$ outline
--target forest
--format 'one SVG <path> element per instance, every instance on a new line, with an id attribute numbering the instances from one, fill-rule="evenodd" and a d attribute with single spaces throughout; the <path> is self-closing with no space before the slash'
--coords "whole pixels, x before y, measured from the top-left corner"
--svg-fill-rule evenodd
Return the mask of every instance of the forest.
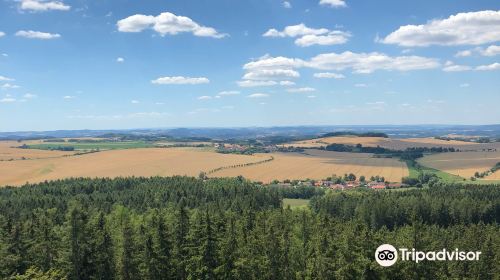
<path id="1" fill-rule="evenodd" d="M 300 279 L 497 279 L 500 274 L 500 189 L 492 186 L 437 183 L 428 188 L 397 191 L 354 190 L 350 191 L 318 191 L 303 187 L 293 189 L 260 185 L 241 178 L 208 179 L 175 176 L 169 177 L 99 179 L 80 178 L 54 181 L 14 188 L 0 188 L 0 279 Z M 393 267 L 380 267 L 374 259 L 375 248 L 384 243 L 421 250 L 459 249 L 483 252 L 479 261 L 397 262 Z M 283 198 L 310 198 L 310 208 L 291 209 L 283 207 Z"/>

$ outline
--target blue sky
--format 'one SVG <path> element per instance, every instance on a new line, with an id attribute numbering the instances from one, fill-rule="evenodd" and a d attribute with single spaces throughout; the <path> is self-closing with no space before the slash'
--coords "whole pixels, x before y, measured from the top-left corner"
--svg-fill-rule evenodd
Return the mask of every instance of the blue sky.
<path id="1" fill-rule="evenodd" d="M 496 1 L 364 1 L 334 0 L 170 1 L 0 0 L 0 131 L 72 129 L 111 129 L 167 127 L 203 127 L 350 124 L 488 124 L 500 122 L 500 3 Z"/>

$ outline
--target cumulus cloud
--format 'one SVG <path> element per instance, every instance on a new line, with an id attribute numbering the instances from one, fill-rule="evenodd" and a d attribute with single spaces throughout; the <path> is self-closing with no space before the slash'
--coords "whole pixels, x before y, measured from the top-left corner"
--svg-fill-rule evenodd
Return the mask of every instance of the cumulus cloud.
<path id="1" fill-rule="evenodd" d="M 201 96 L 196 99 L 201 100 L 209 100 L 213 98 L 210 96 Z"/>
<path id="2" fill-rule="evenodd" d="M 11 103 L 16 101 L 16 99 L 11 97 L 6 97 L 1 99 L 0 98 L 0 103 Z"/>
<path id="3" fill-rule="evenodd" d="M 37 96 L 37 95 L 29 93 L 25 94 L 22 96 L 27 99 L 29 99 L 36 98 Z"/>
<path id="4" fill-rule="evenodd" d="M 46 40 L 60 38 L 61 36 L 60 34 L 54 33 L 56 34 L 37 31 L 27 30 L 29 31 L 21 30 L 15 33 L 16 36 L 21 37 L 32 39 L 39 39 Z"/>
<path id="5" fill-rule="evenodd" d="M 51 10 L 66 11 L 70 10 L 71 6 L 67 5 L 60 1 L 55 1 L 35 0 L 21 0 L 20 10 L 26 10 L 38 12 L 49 11 Z"/>
<path id="6" fill-rule="evenodd" d="M 459 85 L 459 87 L 464 88 L 466 88 L 470 86 L 470 84 L 468 83 L 463 83 Z"/>
<path id="7" fill-rule="evenodd" d="M 341 53 L 331 53 L 321 54 L 314 57 L 307 63 L 308 66 L 316 69 L 333 70 L 340 70 L 351 69 L 356 73 L 371 73 L 377 70 L 400 71 L 406 71 L 428 69 L 439 67 L 439 62 L 435 59 L 417 56 L 400 56 L 392 57 L 382 53 L 373 52 L 371 53 L 356 53 L 348 51 Z"/>
<path id="8" fill-rule="evenodd" d="M 210 82 L 208 78 L 202 77 L 195 77 L 197 78 L 179 76 L 175 76 L 173 77 L 161 77 L 151 81 L 154 84 L 163 84 L 161 85 L 170 84 L 180 85 L 185 84 L 203 84 L 208 83 Z"/>
<path id="9" fill-rule="evenodd" d="M 330 45 L 341 44 L 346 43 L 351 35 L 347 32 L 337 30 L 333 31 L 325 28 L 321 28 L 317 29 L 308 27 L 302 23 L 301 24 L 285 27 L 281 32 L 274 28 L 270 29 L 263 34 L 264 37 L 289 37 L 294 38 L 299 37 L 295 40 L 295 44 L 302 47 L 306 47 L 314 45 Z"/>
<path id="10" fill-rule="evenodd" d="M 243 77 L 243 80 L 238 82 L 239 86 L 243 87 L 285 85 L 293 85 L 286 78 L 295 78 L 300 76 L 297 69 L 305 67 L 322 70 L 333 70 L 337 71 L 350 70 L 356 73 L 371 73 L 378 70 L 395 71 L 408 71 L 437 68 L 441 65 L 436 59 L 417 56 L 398 56 L 394 57 L 381 53 L 356 53 L 348 51 L 341 53 L 327 53 L 318 55 L 308 60 L 284 57 L 273 57 L 266 55 L 258 59 L 245 64 L 243 68 L 246 72 Z M 342 74 L 326 72 L 314 74 L 318 78 L 345 78 Z"/>
<path id="11" fill-rule="evenodd" d="M 463 50 L 465 51 L 460 51 L 455 54 L 455 57 L 467 57 L 472 55 L 472 51 L 470 50 Z"/>
<path id="12" fill-rule="evenodd" d="M 327 72 L 323 72 L 321 73 L 315 73 L 313 76 L 317 78 L 327 78 L 332 79 L 330 78 L 337 79 L 343 79 L 346 77 L 342 74 Z"/>
<path id="13" fill-rule="evenodd" d="M 435 19 L 421 25 L 403 25 L 380 41 L 387 44 L 396 44 L 402 46 L 414 46 L 423 47 L 433 45 L 442 45 L 446 46 L 457 45 L 479 45 L 493 42 L 500 41 L 500 11 L 485 10 L 476 12 L 459 13 L 451 16 L 445 19 Z"/>
<path id="14" fill-rule="evenodd" d="M 496 45 L 492 45 L 486 48 L 487 49 L 482 49 L 480 50 L 480 54 L 484 56 L 493 56 L 500 55 L 500 46 Z"/>
<path id="15" fill-rule="evenodd" d="M 131 103 L 134 104 L 138 104 L 141 103 L 137 100 L 131 100 Z"/>
<path id="16" fill-rule="evenodd" d="M 69 100 L 74 99 L 77 97 L 75 96 L 66 95 L 66 96 L 61 97 L 66 100 Z"/>
<path id="17" fill-rule="evenodd" d="M 0 81 L 14 81 L 14 79 L 8 77 L 2 76 L 0 74 Z"/>
<path id="18" fill-rule="evenodd" d="M 0 38 L 6 35 L 4 32 L 0 31 Z"/>
<path id="19" fill-rule="evenodd" d="M 292 8 L 292 6 L 290 2 L 288 1 L 284 1 L 283 3 L 283 7 L 286 8 Z"/>
<path id="20" fill-rule="evenodd" d="M 288 92 L 293 93 L 303 93 L 312 92 L 316 91 L 316 89 L 311 87 L 304 87 L 300 88 L 292 88 L 287 90 Z"/>
<path id="21" fill-rule="evenodd" d="M 253 93 L 255 94 L 251 94 L 246 97 L 250 98 L 264 98 L 269 97 L 269 95 L 264 93 Z"/>
<path id="22" fill-rule="evenodd" d="M 500 63 L 491 63 L 493 64 L 477 66 L 475 69 L 475 70 L 482 71 L 489 71 L 500 70 Z"/>
<path id="23" fill-rule="evenodd" d="M 344 0 L 320 0 L 319 4 L 321 5 L 328 6 L 335 8 L 338 8 L 347 7 L 347 5 Z"/>
<path id="24" fill-rule="evenodd" d="M 119 56 L 116 60 L 116 62 L 121 63 L 122 63 L 126 60 L 124 58 L 120 57 Z"/>
<path id="25" fill-rule="evenodd" d="M 176 35 L 180 33 L 191 33 L 196 36 L 204 37 L 223 38 L 229 35 L 220 33 L 215 28 L 200 25 L 188 17 L 182 16 L 178 16 L 169 12 L 164 12 L 157 16 L 137 14 L 120 20 L 117 23 L 118 30 L 121 32 L 140 32 L 148 29 L 152 29 L 157 32 L 162 36 L 169 35 Z"/>
<path id="26" fill-rule="evenodd" d="M 3 89 L 15 89 L 20 88 L 20 86 L 13 84 L 8 83 L 4 84 L 0 87 Z"/>

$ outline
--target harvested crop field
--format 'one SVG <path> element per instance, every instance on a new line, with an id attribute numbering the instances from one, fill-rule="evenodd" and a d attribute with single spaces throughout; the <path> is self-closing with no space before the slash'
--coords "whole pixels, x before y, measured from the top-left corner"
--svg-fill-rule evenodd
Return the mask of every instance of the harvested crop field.
<path id="1" fill-rule="evenodd" d="M 400 182 L 402 177 L 408 176 L 408 170 L 405 163 L 393 158 L 373 158 L 372 154 L 358 153 L 346 153 L 315 150 L 308 150 L 307 153 L 273 153 L 274 160 L 262 164 L 222 170 L 211 175 L 213 177 L 237 176 L 241 175 L 252 180 L 268 183 L 275 179 L 282 181 L 286 179 L 324 179 L 334 174 L 338 175 L 342 175 L 346 173 L 353 173 L 358 177 L 362 175 L 368 178 L 372 176 L 380 175 L 393 182 Z"/>
<path id="2" fill-rule="evenodd" d="M 337 144 L 352 145 L 361 144 L 365 146 L 375 147 L 378 146 L 389 149 L 398 150 L 402 150 L 414 147 L 426 147 L 430 148 L 435 147 L 451 148 L 452 147 L 464 151 L 480 151 L 484 149 L 495 149 L 500 150 L 500 142 L 492 143 L 477 143 L 453 140 L 448 141 L 431 138 L 410 138 L 400 139 L 376 137 L 339 136 L 337 137 L 329 137 L 306 140 L 286 144 L 283 146 L 289 146 L 309 148 L 322 147 L 327 145 L 336 143 Z"/>
<path id="3" fill-rule="evenodd" d="M 201 149 L 189 148 L 149 148 L 143 149 L 114 150 L 76 156 L 31 160 L 5 161 L 0 162 L 0 186 L 7 185 L 21 185 L 27 182 L 33 183 L 42 181 L 72 177 L 107 177 L 130 176 L 162 176 L 181 175 L 198 176 L 200 171 L 206 171 L 225 166 L 238 165 L 261 161 L 270 158 L 268 155 L 257 155 L 253 156 L 215 153 Z"/>
<path id="4" fill-rule="evenodd" d="M 444 153 L 426 156 L 418 160 L 419 163 L 425 166 L 440 170 L 452 174 L 460 176 L 465 178 L 469 178 L 474 175 L 475 172 L 483 172 L 488 170 L 494 166 L 498 162 L 500 162 L 500 152 L 456 152 L 454 153 Z M 484 179 L 492 180 L 500 180 L 500 172 L 498 171 Z"/>
<path id="5" fill-rule="evenodd" d="M 27 159 L 51 158 L 74 154 L 74 152 L 52 151 L 41 150 L 31 149 L 21 149 L 16 147 L 20 146 L 25 143 L 39 143 L 34 141 L 20 143 L 16 141 L 0 141 L 0 161 L 18 160 Z"/>

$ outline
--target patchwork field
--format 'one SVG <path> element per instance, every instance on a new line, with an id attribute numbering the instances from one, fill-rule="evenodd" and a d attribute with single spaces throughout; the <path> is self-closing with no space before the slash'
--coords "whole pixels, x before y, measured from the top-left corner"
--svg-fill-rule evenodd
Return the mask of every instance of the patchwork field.
<path id="1" fill-rule="evenodd" d="M 71 155 L 75 153 L 73 152 L 54 151 L 50 151 L 31 149 L 20 149 L 15 147 L 22 145 L 24 143 L 31 143 L 35 144 L 39 142 L 34 141 L 19 143 L 15 141 L 0 141 L 0 161 L 18 160 L 27 159 L 35 159 L 52 157 L 60 157 L 66 155 Z"/>
<path id="2" fill-rule="evenodd" d="M 216 153 L 202 149 L 188 148 L 149 148 L 143 149 L 112 150 L 76 156 L 32 160 L 0 161 L 0 186 L 7 185 L 19 185 L 29 182 L 35 182 L 72 177 L 107 177 L 130 176 L 160 176 L 181 175 L 198 176 L 200 171 L 206 171 L 223 166 L 229 166 L 261 161 L 268 158 L 268 155 L 258 155 L 252 156 Z M 45 151 L 49 153 L 55 153 L 55 151 Z"/>
<path id="3" fill-rule="evenodd" d="M 311 148 L 320 147 L 335 143 L 339 144 L 350 145 L 362 144 L 364 146 L 369 146 L 374 147 L 378 146 L 389 149 L 399 150 L 403 150 L 407 148 L 418 147 L 426 147 L 430 148 L 435 147 L 442 147 L 444 148 L 453 147 L 462 151 L 467 151 L 471 150 L 476 151 L 480 151 L 484 149 L 495 149 L 500 150 L 500 142 L 492 143 L 476 143 L 453 140 L 448 141 L 431 138 L 413 138 L 399 139 L 376 137 L 336 136 L 338 137 L 328 137 L 306 140 L 286 144 L 283 146 L 289 146 Z"/>
<path id="4" fill-rule="evenodd" d="M 500 152 L 457 152 L 453 153 L 445 153 L 426 156 L 418 160 L 419 163 L 425 166 L 440 170 L 452 174 L 460 176 L 465 178 L 469 178 L 474 175 L 475 172 L 483 172 L 488 170 L 498 162 L 500 162 Z M 500 172 L 498 171 L 485 178 L 489 180 L 500 180 Z"/>
<path id="5" fill-rule="evenodd" d="M 290 179 L 324 179 L 334 174 L 338 175 L 342 175 L 346 173 L 353 173 L 359 177 L 363 175 L 368 178 L 372 176 L 380 175 L 393 182 L 400 182 L 402 177 L 408 176 L 408 170 L 405 163 L 393 158 L 373 158 L 371 154 L 355 153 L 345 153 L 315 150 L 308 150 L 307 154 L 297 153 L 273 153 L 274 160 L 263 164 L 237 168 L 225 169 L 211 175 L 215 177 L 236 176 L 241 175 L 247 178 L 268 183 L 275 179 L 279 180 Z"/>

